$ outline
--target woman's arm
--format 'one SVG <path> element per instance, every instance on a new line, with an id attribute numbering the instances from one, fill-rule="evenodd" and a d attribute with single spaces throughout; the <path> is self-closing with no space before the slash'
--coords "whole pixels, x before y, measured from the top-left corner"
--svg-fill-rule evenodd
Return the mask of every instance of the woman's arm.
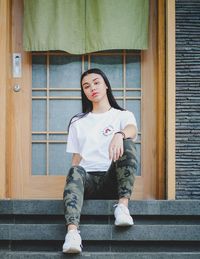
<path id="1" fill-rule="evenodd" d="M 118 160 L 123 154 L 124 150 L 123 149 L 123 139 L 125 134 L 125 136 L 125 138 L 134 138 L 136 136 L 137 132 L 136 132 L 137 130 L 135 126 L 129 124 L 122 130 L 121 131 L 124 135 L 120 133 L 118 133 L 114 134 L 114 135 L 109 146 L 109 158 L 113 160 L 114 161 Z"/>
<path id="2" fill-rule="evenodd" d="M 76 153 L 74 153 L 72 157 L 72 166 L 76 166 L 79 165 L 79 164 L 81 160 L 81 158 L 80 154 Z"/>
<path id="3" fill-rule="evenodd" d="M 133 125 L 129 125 L 131 124 L 127 125 L 123 130 L 120 131 L 123 132 L 125 134 L 125 138 L 135 138 L 137 133 L 136 131 L 136 127 Z"/>

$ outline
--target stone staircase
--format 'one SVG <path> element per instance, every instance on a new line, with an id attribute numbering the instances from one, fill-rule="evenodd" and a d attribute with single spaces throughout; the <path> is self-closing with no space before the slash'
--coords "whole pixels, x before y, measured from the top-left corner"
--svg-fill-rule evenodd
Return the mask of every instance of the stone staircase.
<path id="1" fill-rule="evenodd" d="M 113 206 L 116 201 L 89 200 L 85 201 L 82 214 L 80 230 L 83 241 L 83 253 L 79 255 L 70 255 L 62 254 L 61 250 L 65 235 L 65 231 L 63 211 L 63 203 L 59 200 L 0 200 L 0 259 L 35 259 L 88 258 L 101 259 L 105 258 L 144 259 L 153 259 L 164 258 L 177 259 L 200 258 L 200 201 L 196 200 L 192 201 L 187 200 L 181 201 L 160 201 L 156 200 L 142 201 L 131 201 L 129 205 L 130 211 L 133 216 L 135 224 L 133 227 L 125 228 L 114 227 Z"/>

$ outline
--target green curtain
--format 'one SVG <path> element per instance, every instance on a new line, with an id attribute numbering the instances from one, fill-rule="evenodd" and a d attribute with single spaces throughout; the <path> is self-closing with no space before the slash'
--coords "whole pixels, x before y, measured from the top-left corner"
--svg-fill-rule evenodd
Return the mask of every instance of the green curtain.
<path id="1" fill-rule="evenodd" d="M 146 49 L 148 46 L 148 40 L 149 0 L 63 0 L 24 0 L 24 27 L 23 40 L 24 50 L 29 51 L 37 51 L 60 50 L 73 54 L 82 54 L 111 49 Z"/>

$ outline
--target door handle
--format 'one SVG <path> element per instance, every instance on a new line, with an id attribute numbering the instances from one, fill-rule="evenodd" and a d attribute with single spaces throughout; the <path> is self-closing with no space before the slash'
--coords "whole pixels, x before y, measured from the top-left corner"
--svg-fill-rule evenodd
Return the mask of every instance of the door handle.
<path id="1" fill-rule="evenodd" d="M 16 86 L 15 84 L 13 88 L 14 92 L 18 92 L 22 89 L 21 88 L 19 84 L 16 84 Z"/>

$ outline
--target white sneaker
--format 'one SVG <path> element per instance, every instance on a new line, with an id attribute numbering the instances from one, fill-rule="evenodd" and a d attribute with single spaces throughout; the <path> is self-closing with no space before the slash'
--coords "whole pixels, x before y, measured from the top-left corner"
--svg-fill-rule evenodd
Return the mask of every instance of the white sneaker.
<path id="1" fill-rule="evenodd" d="M 117 204 L 113 206 L 116 207 L 115 212 L 114 210 L 115 221 L 115 225 L 118 226 L 130 226 L 134 224 L 132 217 L 130 216 L 129 209 L 123 204 Z"/>
<path id="2" fill-rule="evenodd" d="M 68 231 L 68 232 L 65 237 L 65 241 L 63 245 L 63 253 L 78 253 L 82 252 L 82 242 L 81 237 L 79 233 L 81 233 L 77 230 L 72 230 Z"/>

